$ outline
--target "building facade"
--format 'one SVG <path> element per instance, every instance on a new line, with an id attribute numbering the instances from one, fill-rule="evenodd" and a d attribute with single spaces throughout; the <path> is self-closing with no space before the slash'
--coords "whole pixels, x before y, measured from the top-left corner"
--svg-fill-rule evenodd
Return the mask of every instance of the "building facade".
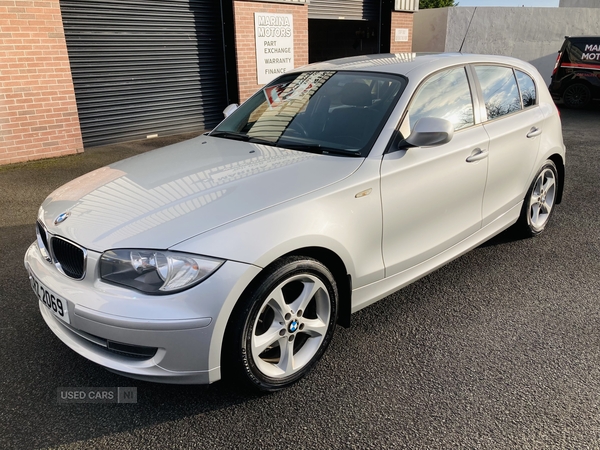
<path id="1" fill-rule="evenodd" d="M 597 0 L 560 0 L 559 7 L 568 7 L 589 8 L 600 8 L 600 2 Z"/>
<path id="2" fill-rule="evenodd" d="M 4 164 L 82 152 L 83 147 L 74 89 L 58 0 L 50 0 L 41 2 L 23 1 L 0 1 L 0 39 L 2 51 L 0 62 L 0 164 Z"/>
<path id="3" fill-rule="evenodd" d="M 243 101 L 259 88 L 283 72 L 315 61 L 362 54 L 412 51 L 413 12 L 419 8 L 416 0 L 141 0 L 14 0 L 0 2 L 0 40 L 5 56 L 1 59 L 0 126 L 0 164 L 78 153 L 87 148 L 110 143 L 212 129 L 222 118 L 222 110 L 228 104 Z"/>

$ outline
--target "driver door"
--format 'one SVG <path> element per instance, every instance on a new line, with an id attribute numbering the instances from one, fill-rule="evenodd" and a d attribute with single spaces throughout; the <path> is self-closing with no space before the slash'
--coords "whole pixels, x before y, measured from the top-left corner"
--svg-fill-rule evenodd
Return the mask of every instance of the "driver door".
<path id="1" fill-rule="evenodd" d="M 426 79 L 418 89 L 411 102 L 400 129 L 404 136 L 408 135 L 418 120 L 423 117 L 436 117 L 448 120 L 454 124 L 455 134 L 450 142 L 434 147 L 417 147 L 390 152 L 384 156 L 381 166 L 381 186 L 383 225 L 383 236 L 382 249 L 387 277 L 408 269 L 444 251 L 479 230 L 482 222 L 482 204 L 487 174 L 489 138 L 482 125 L 475 120 L 473 101 L 465 67 L 456 67 L 439 72 Z"/>

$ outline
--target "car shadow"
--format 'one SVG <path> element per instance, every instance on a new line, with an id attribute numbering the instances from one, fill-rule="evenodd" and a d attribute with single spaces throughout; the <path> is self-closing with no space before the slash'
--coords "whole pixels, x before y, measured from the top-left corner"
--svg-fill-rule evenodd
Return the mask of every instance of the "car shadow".
<path id="1" fill-rule="evenodd" d="M 492 247 L 522 240 L 527 239 L 527 237 L 522 235 L 519 230 L 512 226 L 505 230 L 479 246 L 481 248 Z"/>
<path id="2" fill-rule="evenodd" d="M 112 373 L 80 356 L 61 342 L 46 325 L 40 314 L 37 300 L 31 288 L 23 262 L 23 256 L 35 237 L 34 223 L 15 226 L 0 226 L 0 234 L 3 238 L 2 253 L 6 263 L 0 273 L 0 293 L 2 308 L 2 321 L 0 325 L 1 353 L 0 377 L 2 381 L 1 396 L 4 411 L 11 411 L 0 419 L 0 448 L 35 448 L 61 445 L 117 433 L 130 433 L 135 429 L 203 414 L 257 400 L 266 395 L 229 383 L 218 382 L 212 385 L 167 385 L 133 380 Z M 59 388 L 91 388 L 95 387 L 137 387 L 137 404 L 101 404 L 97 403 L 63 404 L 58 402 Z"/>

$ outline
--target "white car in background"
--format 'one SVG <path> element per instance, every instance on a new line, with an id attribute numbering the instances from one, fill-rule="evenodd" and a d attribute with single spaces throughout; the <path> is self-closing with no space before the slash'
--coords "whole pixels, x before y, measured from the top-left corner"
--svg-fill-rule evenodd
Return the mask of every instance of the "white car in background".
<path id="1" fill-rule="evenodd" d="M 559 116 L 541 76 L 532 65 L 508 57 L 454 54 L 421 55 L 407 54 L 365 56 L 310 65 L 283 75 L 251 97 L 208 134 L 101 168 L 69 183 L 50 194 L 38 210 L 37 239 L 26 252 L 25 264 L 45 322 L 66 345 L 85 357 L 117 373 L 139 379 L 171 383 L 210 383 L 225 377 L 240 379 L 259 389 L 271 391 L 287 387 L 304 376 L 323 355 L 338 323 L 349 326 L 350 315 L 438 268 L 513 225 L 529 237 L 543 232 L 563 193 L 565 153 Z"/>

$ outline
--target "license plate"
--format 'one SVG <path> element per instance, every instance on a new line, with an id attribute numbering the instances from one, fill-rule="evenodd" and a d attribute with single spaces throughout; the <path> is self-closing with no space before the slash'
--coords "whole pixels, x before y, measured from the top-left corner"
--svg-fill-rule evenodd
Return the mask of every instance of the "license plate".
<path id="1" fill-rule="evenodd" d="M 38 280 L 32 272 L 30 272 L 30 278 L 31 286 L 33 290 L 42 304 L 57 317 L 67 323 L 70 323 L 67 305 L 67 302 L 45 286 Z"/>

